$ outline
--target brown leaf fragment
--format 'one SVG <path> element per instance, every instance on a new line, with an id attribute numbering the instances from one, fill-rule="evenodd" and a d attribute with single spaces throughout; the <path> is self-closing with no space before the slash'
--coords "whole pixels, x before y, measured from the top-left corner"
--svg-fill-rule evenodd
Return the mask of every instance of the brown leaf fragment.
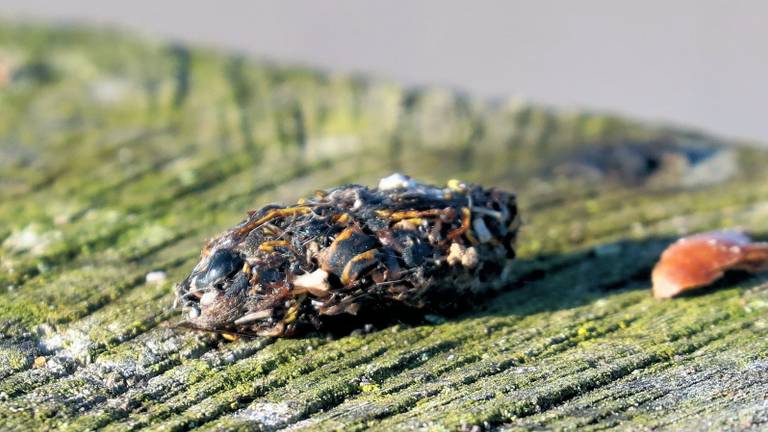
<path id="1" fill-rule="evenodd" d="M 657 298 L 670 298 L 686 291 L 708 286 L 722 277 L 726 270 L 742 270 L 754 273 L 768 270 L 768 243 L 754 242 L 746 235 L 739 231 L 714 231 L 681 238 L 667 248 L 652 271 L 653 295 Z"/>

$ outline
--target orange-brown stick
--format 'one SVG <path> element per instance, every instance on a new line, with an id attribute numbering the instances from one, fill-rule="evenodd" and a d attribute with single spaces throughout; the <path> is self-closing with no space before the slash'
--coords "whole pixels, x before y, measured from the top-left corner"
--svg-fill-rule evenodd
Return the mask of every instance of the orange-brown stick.
<path id="1" fill-rule="evenodd" d="M 462 210 L 462 221 L 461 226 L 447 234 L 447 238 L 450 240 L 454 240 L 463 234 L 468 233 L 470 228 L 471 222 L 471 213 L 469 208 L 463 207 Z"/>
<path id="2" fill-rule="evenodd" d="M 310 213 L 312 211 L 311 208 L 304 206 L 300 206 L 296 207 L 291 207 L 275 209 L 270 211 L 264 216 L 254 221 L 250 222 L 237 230 L 237 233 L 241 235 L 249 232 L 255 228 L 266 223 L 273 219 L 280 217 L 284 217 Z"/>
<path id="3" fill-rule="evenodd" d="M 768 243 L 752 243 L 749 237 L 739 231 L 719 231 L 693 235 L 679 239 L 665 250 L 652 272 L 653 293 L 656 298 L 669 298 L 689 290 L 707 286 L 723 276 L 725 271 L 735 269 L 753 272 L 768 270 Z"/>

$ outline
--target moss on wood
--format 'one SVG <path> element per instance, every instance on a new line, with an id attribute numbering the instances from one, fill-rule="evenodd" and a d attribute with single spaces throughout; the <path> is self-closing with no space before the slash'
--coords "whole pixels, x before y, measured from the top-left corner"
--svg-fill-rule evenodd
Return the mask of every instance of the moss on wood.
<path id="1" fill-rule="evenodd" d="M 648 273 L 661 250 L 680 233 L 738 225 L 768 235 L 768 186 L 764 152 L 695 132 L 628 120 L 614 115 L 564 112 L 514 101 L 485 102 L 438 89 L 406 90 L 392 84 L 253 62 L 245 58 L 108 32 L 0 22 L 0 132 L 0 429 L 219 430 L 296 428 L 310 430 L 474 429 L 641 429 L 764 428 L 768 417 L 764 396 L 768 390 L 768 277 L 731 276 L 705 293 L 665 302 L 650 298 Z M 438 183 L 454 177 L 499 185 L 518 192 L 525 220 L 513 287 L 471 311 L 418 326 L 401 325 L 334 339 L 319 335 L 303 338 L 222 343 L 204 335 L 175 330 L 171 286 L 191 267 L 205 238 L 239 221 L 246 210 L 274 201 L 291 201 L 316 189 L 346 182 L 370 183 L 396 169 Z M 568 180 L 553 176 L 550 168 L 566 155 L 629 142 L 650 146 L 658 142 L 688 143 L 734 154 L 739 168 L 727 180 L 686 186 L 683 172 L 631 187 L 619 181 Z M 149 284 L 146 273 L 164 271 L 167 279 Z"/>

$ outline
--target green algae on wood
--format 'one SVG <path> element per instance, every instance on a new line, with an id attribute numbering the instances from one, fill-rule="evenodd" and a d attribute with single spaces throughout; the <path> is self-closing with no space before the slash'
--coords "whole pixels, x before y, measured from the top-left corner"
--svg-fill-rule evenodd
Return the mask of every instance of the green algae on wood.
<path id="1" fill-rule="evenodd" d="M 503 430 L 558 429 L 762 429 L 768 419 L 766 404 L 768 279 L 733 275 L 704 293 L 667 303 L 650 298 L 648 274 L 660 251 L 679 234 L 740 225 L 763 237 L 768 233 L 768 193 L 764 152 L 695 132 L 629 120 L 613 115 L 560 111 L 516 101 L 484 101 L 438 89 L 405 89 L 393 84 L 265 64 L 208 50 L 137 39 L 120 33 L 0 22 L 0 64 L 11 72 L 0 85 L 0 349 L 0 429 L 119 430 L 245 430 L 290 427 L 309 430 L 416 429 L 455 430 L 498 427 Z M 284 340 L 259 339 L 229 343 L 173 329 L 172 284 L 191 268 L 205 239 L 242 219 L 245 210 L 273 202 L 290 202 L 316 189 L 349 182 L 370 184 L 397 169 L 438 184 L 451 177 L 493 184 L 518 192 L 524 218 L 512 287 L 475 310 L 420 326 L 398 326 L 332 339 L 320 335 Z M 690 185 L 676 177 L 639 185 L 549 177 L 562 155 L 583 155 L 582 149 L 660 141 L 729 148 L 739 169 L 718 183 Z M 162 283 L 147 283 L 146 273 L 160 270 L 167 275 Z"/>

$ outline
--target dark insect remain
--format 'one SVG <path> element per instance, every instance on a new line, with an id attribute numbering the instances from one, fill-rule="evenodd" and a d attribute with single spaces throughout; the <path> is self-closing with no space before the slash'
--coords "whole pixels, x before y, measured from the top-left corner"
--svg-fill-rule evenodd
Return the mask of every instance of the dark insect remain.
<path id="1" fill-rule="evenodd" d="M 230 335 L 290 336 L 305 330 L 322 328 L 339 316 L 356 316 L 364 320 L 376 316 L 397 319 L 396 312 L 405 308 L 423 313 L 454 310 L 477 296 L 502 287 L 507 282 L 519 221 L 514 194 L 451 180 L 446 187 L 427 186 L 399 173 L 381 180 L 378 187 L 373 189 L 358 185 L 345 185 L 326 191 L 287 207 L 271 205 L 252 212 L 239 225 L 208 241 L 201 254 L 201 259 L 187 278 L 176 286 L 176 306 L 186 311 L 188 319 L 180 326 Z"/>

